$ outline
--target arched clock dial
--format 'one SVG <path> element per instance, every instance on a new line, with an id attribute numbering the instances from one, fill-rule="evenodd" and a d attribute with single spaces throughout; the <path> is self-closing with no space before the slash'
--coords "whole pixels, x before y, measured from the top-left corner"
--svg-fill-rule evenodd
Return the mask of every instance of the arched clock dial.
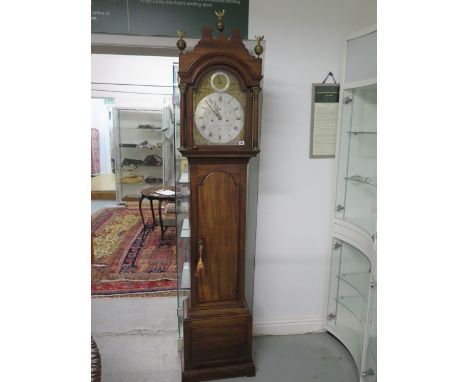
<path id="1" fill-rule="evenodd" d="M 234 97 L 226 93 L 220 93 L 212 93 L 204 97 L 198 104 L 195 111 L 195 125 L 200 134 L 209 142 L 215 144 L 225 144 L 233 140 L 239 136 L 244 127 L 244 112 L 238 100 Z"/>

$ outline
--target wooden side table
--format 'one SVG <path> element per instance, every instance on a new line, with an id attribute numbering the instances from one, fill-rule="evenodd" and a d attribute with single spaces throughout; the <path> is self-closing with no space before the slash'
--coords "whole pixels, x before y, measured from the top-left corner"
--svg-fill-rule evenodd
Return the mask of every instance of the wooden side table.
<path id="1" fill-rule="evenodd" d="M 159 224 L 161 232 L 160 242 L 163 242 L 165 233 L 168 227 L 164 227 L 163 223 L 161 207 L 163 201 L 168 202 L 175 202 L 175 195 L 164 195 L 156 193 L 156 191 L 160 190 L 160 187 L 149 187 L 141 190 L 141 196 L 139 202 L 139 207 L 140 213 L 142 220 L 145 229 L 149 228 L 154 230 L 154 227 L 157 225 L 156 222 L 154 210 L 153 201 L 158 201 Z M 149 224 L 146 223 L 143 213 L 142 208 L 142 203 L 144 199 L 149 200 L 151 209 L 152 218 L 152 222 Z"/>

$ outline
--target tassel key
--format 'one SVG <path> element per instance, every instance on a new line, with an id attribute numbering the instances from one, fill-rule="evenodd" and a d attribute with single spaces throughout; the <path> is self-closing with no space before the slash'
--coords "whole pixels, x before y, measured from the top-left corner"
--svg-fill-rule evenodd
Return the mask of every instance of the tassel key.
<path id="1" fill-rule="evenodd" d="M 196 269 L 195 274 L 196 277 L 204 277 L 205 273 L 205 269 L 203 261 L 201 258 L 199 258 Z"/>
<path id="2" fill-rule="evenodd" d="M 198 248 L 199 258 L 197 264 L 197 266 L 195 272 L 195 277 L 204 277 L 205 275 L 205 268 L 202 257 L 203 249 L 204 248 L 203 243 L 201 239 L 198 239 Z"/>

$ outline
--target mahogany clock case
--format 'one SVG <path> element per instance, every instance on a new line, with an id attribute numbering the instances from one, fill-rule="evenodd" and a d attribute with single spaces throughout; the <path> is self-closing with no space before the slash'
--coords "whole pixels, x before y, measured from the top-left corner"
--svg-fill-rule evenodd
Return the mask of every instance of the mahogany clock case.
<path id="1" fill-rule="evenodd" d="M 202 38 L 192 51 L 187 53 L 181 52 L 179 58 L 179 77 L 181 121 L 180 125 L 180 153 L 188 159 L 190 186 L 189 212 L 190 220 L 190 294 L 183 307 L 183 327 L 184 345 L 182 365 L 182 380 L 186 382 L 255 375 L 255 367 L 252 361 L 252 315 L 245 299 L 245 264 L 248 162 L 259 153 L 258 140 L 258 114 L 262 59 L 251 56 L 241 40 L 239 31 L 234 30 L 229 40 L 222 32 L 216 39 L 212 37 L 210 28 L 204 28 Z M 211 92 L 216 93 L 217 89 L 202 90 L 215 73 L 225 73 L 227 86 L 223 82 L 219 82 L 219 94 L 228 94 L 237 100 L 243 108 L 243 116 L 235 110 L 214 102 L 211 107 L 205 99 L 205 110 L 197 112 L 197 105 Z M 230 141 L 227 134 L 221 139 L 200 139 L 200 125 L 206 122 L 213 122 L 213 126 L 233 134 Z M 227 121 L 231 116 L 238 117 L 244 123 Z M 233 125 L 244 131 L 239 139 Z M 202 121 L 198 127 L 194 119 L 198 117 Z"/>

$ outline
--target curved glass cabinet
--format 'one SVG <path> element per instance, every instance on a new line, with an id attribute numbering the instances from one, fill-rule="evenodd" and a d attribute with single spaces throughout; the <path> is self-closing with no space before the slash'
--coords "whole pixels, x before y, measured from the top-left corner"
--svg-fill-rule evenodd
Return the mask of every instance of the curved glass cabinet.
<path id="1" fill-rule="evenodd" d="M 344 81 L 341 88 L 340 128 L 337 137 L 337 181 L 335 205 L 330 279 L 326 323 L 326 329 L 332 333 L 348 348 L 354 359 L 360 375 L 360 382 L 377 381 L 376 288 L 377 283 L 376 266 L 377 210 L 377 82 L 376 51 L 377 31 L 373 27 L 365 31 L 350 37 L 346 42 Z"/>

